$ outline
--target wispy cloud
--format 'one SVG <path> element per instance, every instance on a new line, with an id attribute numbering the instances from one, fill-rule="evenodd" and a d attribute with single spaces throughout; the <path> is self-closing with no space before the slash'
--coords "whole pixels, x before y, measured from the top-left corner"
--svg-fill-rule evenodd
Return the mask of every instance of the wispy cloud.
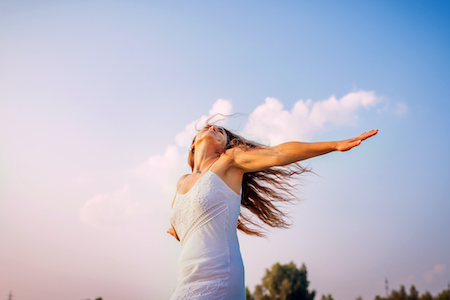
<path id="1" fill-rule="evenodd" d="M 436 277 L 438 277 L 443 274 L 447 271 L 447 269 L 446 265 L 442 264 L 436 264 L 433 268 L 433 269 L 425 273 L 424 276 L 426 282 L 429 283 L 433 282 Z"/>
<path id="2" fill-rule="evenodd" d="M 384 104 L 377 108 L 377 112 L 380 113 L 384 113 L 388 114 L 393 115 L 400 118 L 405 116 L 406 115 L 410 112 L 410 109 L 408 105 L 403 101 L 391 101 L 388 99 L 383 98 L 383 99 L 382 103 Z"/>
<path id="3" fill-rule="evenodd" d="M 166 212 L 170 207 L 170 203 L 161 199 L 171 199 L 175 192 L 176 183 L 181 174 L 188 172 L 187 161 L 187 154 L 190 144 L 196 133 L 196 128 L 202 127 L 209 118 L 216 114 L 230 115 L 232 112 L 232 103 L 228 100 L 219 99 L 214 104 L 207 114 L 193 121 L 185 127 L 186 128 L 175 136 L 175 145 L 169 145 L 163 154 L 150 155 L 146 161 L 128 171 L 131 174 L 136 178 L 148 182 L 148 188 L 152 190 L 150 200 L 147 197 L 133 198 L 134 193 L 131 193 L 130 184 L 126 184 L 116 192 L 95 195 L 84 204 L 80 210 L 80 218 L 82 222 L 90 225 L 107 227 L 116 226 L 136 226 L 136 221 L 142 218 L 143 216 L 152 214 L 151 223 L 158 224 L 166 221 L 168 215 L 154 212 Z"/>
<path id="4" fill-rule="evenodd" d="M 397 102 L 396 104 L 395 102 L 395 107 L 393 111 L 395 115 L 399 116 L 397 117 L 402 117 L 408 113 L 409 111 L 409 107 L 405 104 L 407 103 L 401 102 Z"/>
<path id="5" fill-rule="evenodd" d="M 204 115 L 188 124 L 182 132 L 176 134 L 175 139 L 177 146 L 182 147 L 189 147 L 196 133 L 196 127 L 201 128 L 210 117 L 216 114 L 231 115 L 232 113 L 232 106 L 231 101 L 222 99 L 220 99 L 215 102 L 213 106 L 209 112 L 208 115 Z M 226 122 L 225 118 L 222 122 Z"/>
<path id="6" fill-rule="evenodd" d="M 127 225 L 134 218 L 138 215 L 145 214 L 139 202 L 133 201 L 130 196 L 129 185 L 125 184 L 122 188 L 112 193 L 98 194 L 87 201 L 80 209 L 80 218 L 83 223 L 96 226 L 120 226 Z"/>
<path id="7" fill-rule="evenodd" d="M 125 224 L 131 220 L 140 218 L 144 214 L 149 214 L 156 211 L 165 212 L 170 208 L 170 204 L 160 199 L 171 199 L 175 192 L 175 188 L 178 177 L 190 170 L 187 164 L 187 152 L 198 128 L 202 127 L 207 119 L 216 114 L 232 115 L 232 104 L 230 100 L 218 99 L 207 114 L 194 120 L 184 127 L 185 128 L 174 137 L 174 144 L 168 146 L 163 154 L 150 155 L 148 160 L 128 171 L 136 178 L 146 181 L 148 185 L 148 189 L 152 189 L 153 198 L 144 205 L 143 198 L 133 199 L 130 189 L 130 185 L 124 185 L 122 189 L 108 194 L 99 194 L 88 200 L 80 210 L 81 221 L 88 224 L 105 226 Z M 291 111 L 285 110 L 282 102 L 274 98 L 266 98 L 264 103 L 258 106 L 248 117 L 242 133 L 246 137 L 274 145 L 283 142 L 291 140 L 310 140 L 315 134 L 345 126 L 357 125 L 360 110 L 379 109 L 386 100 L 378 96 L 372 91 L 359 90 L 348 94 L 339 99 L 333 96 L 321 101 L 303 100 L 297 101 Z M 390 109 L 396 114 L 401 115 L 405 114 L 409 108 L 404 103 L 397 106 L 383 106 L 383 110 Z M 167 218 L 166 214 L 161 214 L 157 218 Z M 227 123 L 225 118 L 221 123 Z"/>
<path id="8" fill-rule="evenodd" d="M 174 175 L 183 164 L 185 156 L 179 147 L 173 145 L 169 145 L 163 154 L 152 155 L 142 164 L 130 170 L 130 173 L 159 187 L 166 193 L 173 190 L 173 185 L 169 184 L 175 180 Z"/>
<path id="9" fill-rule="evenodd" d="M 270 141 L 271 145 L 291 140 L 310 140 L 316 133 L 344 126 L 353 125 L 357 123 L 359 110 L 363 108 L 368 109 L 374 107 L 383 100 L 382 98 L 375 95 L 374 91 L 357 91 L 348 94 L 339 99 L 334 96 L 324 100 L 314 102 L 310 99 L 297 101 L 291 111 L 285 110 L 283 104 L 278 100 L 274 98 L 266 98 L 265 103 L 257 107 L 250 115 L 249 120 L 244 130 L 245 134 L 262 141 Z"/>

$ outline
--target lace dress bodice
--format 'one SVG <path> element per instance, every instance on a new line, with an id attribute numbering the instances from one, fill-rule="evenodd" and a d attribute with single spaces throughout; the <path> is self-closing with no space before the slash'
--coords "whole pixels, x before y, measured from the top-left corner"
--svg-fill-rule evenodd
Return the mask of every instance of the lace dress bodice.
<path id="1" fill-rule="evenodd" d="M 240 196 L 226 185 L 224 181 L 215 173 L 209 170 L 201 177 L 187 193 L 183 194 L 177 193 L 170 215 L 170 220 L 181 242 L 181 252 L 178 264 L 178 275 L 179 283 L 171 299 L 231 299 L 236 300 L 245 299 L 244 272 L 236 230 L 240 207 Z"/>

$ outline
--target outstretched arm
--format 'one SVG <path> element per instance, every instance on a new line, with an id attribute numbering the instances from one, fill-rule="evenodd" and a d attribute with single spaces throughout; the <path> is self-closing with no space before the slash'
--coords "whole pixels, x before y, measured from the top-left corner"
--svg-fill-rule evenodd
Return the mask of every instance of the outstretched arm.
<path id="1" fill-rule="evenodd" d="M 290 142 L 281 144 L 277 146 L 259 149 L 245 150 L 238 150 L 234 153 L 234 160 L 237 167 L 242 169 L 246 172 L 252 172 L 275 166 L 281 166 L 336 151 L 347 151 L 358 145 L 363 141 L 372 136 L 377 134 L 378 130 L 372 130 L 368 132 L 365 132 L 356 137 L 340 141 L 308 143 L 298 142 Z"/>

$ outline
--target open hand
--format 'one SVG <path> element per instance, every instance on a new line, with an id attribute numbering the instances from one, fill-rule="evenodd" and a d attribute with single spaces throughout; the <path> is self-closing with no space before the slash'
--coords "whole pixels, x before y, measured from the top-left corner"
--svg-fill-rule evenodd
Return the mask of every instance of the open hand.
<path id="1" fill-rule="evenodd" d="M 344 140 L 337 142 L 336 150 L 341 151 L 347 151 L 351 149 L 356 146 L 360 145 L 361 141 L 362 141 L 378 133 L 378 129 L 374 129 L 368 132 L 365 132 L 354 138 Z"/>

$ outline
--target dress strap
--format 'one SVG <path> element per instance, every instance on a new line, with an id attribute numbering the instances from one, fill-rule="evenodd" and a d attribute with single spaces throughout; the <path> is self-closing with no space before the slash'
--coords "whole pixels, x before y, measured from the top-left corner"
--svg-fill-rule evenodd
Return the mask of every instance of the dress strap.
<path id="1" fill-rule="evenodd" d="M 211 166 L 208 171 L 210 171 L 216 163 L 220 157 L 218 158 L 217 158 Z"/>
<path id="2" fill-rule="evenodd" d="M 184 177 L 184 178 L 180 183 L 177 189 L 177 193 L 182 184 L 186 179 L 188 177 L 189 177 L 190 174 L 189 174 Z"/>

